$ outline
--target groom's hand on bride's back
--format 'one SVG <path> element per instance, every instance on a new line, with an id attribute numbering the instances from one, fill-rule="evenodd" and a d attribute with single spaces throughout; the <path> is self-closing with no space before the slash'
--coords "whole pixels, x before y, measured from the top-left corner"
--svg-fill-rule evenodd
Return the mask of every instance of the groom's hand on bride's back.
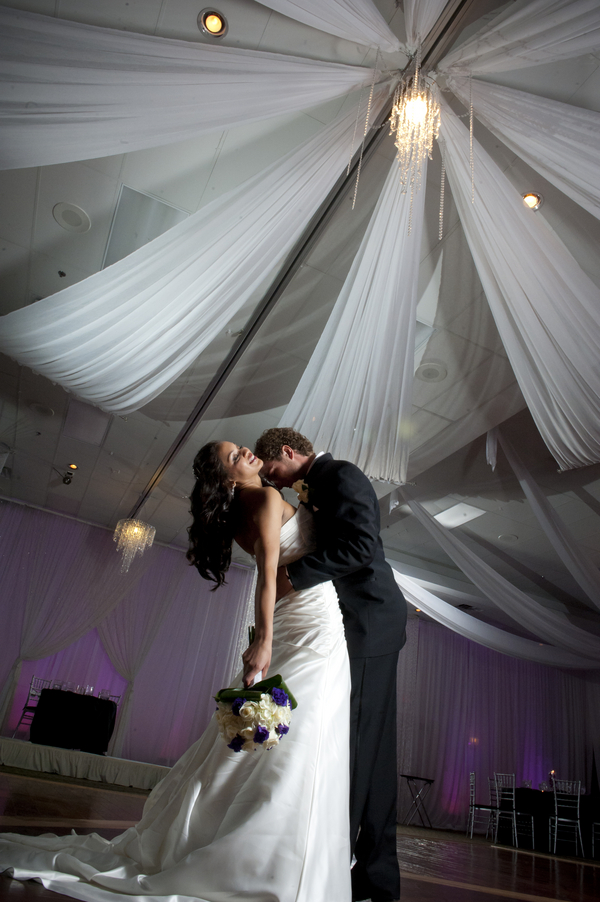
<path id="1" fill-rule="evenodd" d="M 276 589 L 276 599 L 277 601 L 293 591 L 293 586 L 288 578 L 287 569 L 284 565 L 277 568 Z"/>

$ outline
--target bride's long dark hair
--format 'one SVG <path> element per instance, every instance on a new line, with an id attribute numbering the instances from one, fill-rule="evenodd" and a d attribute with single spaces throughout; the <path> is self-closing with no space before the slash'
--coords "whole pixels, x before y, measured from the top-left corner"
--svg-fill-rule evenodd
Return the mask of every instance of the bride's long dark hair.
<path id="1" fill-rule="evenodd" d="M 196 482 L 190 498 L 193 521 L 188 530 L 190 545 L 186 556 L 191 565 L 195 566 L 203 578 L 216 583 L 212 591 L 226 583 L 225 575 L 231 564 L 232 544 L 239 525 L 239 507 L 226 469 L 218 455 L 217 449 L 220 442 L 210 442 L 201 448 L 194 459 L 193 470 Z M 262 486 L 273 486 L 271 482 L 261 476 Z"/>
<path id="2" fill-rule="evenodd" d="M 215 582 L 214 590 L 225 583 L 225 575 L 230 565 L 235 525 L 234 498 L 234 491 L 231 487 L 226 470 L 217 453 L 218 442 L 210 442 L 201 448 L 194 459 L 193 470 L 196 481 L 190 498 L 193 521 L 188 530 L 190 546 L 186 556 L 192 565 L 196 567 L 203 578 Z"/>

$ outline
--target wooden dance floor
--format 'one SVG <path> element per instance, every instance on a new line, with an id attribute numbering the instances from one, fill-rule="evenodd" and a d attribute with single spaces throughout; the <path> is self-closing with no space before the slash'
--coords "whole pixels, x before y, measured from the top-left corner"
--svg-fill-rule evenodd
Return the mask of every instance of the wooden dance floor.
<path id="1" fill-rule="evenodd" d="M 464 836 L 447 832 L 399 827 L 398 853 L 402 877 L 402 902 L 498 902 L 518 900 L 525 902 L 596 902 L 600 897 L 600 862 L 583 861 L 497 847 L 482 839 L 467 840 Z M 146 794 L 142 790 L 123 789 L 47 775 L 33 777 L 0 769 L 0 830 L 34 835 L 46 832 L 64 834 L 74 829 L 79 833 L 96 832 L 108 839 L 139 821 Z M 33 881 L 21 883 L 2 876 L 0 880 L 0 902 L 58 902 L 65 897 L 47 890 L 40 884 Z"/>

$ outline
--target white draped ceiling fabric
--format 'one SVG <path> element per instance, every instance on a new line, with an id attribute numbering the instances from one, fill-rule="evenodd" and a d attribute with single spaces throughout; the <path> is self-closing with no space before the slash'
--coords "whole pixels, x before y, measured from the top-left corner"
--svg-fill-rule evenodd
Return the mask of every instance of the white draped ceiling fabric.
<path id="1" fill-rule="evenodd" d="M 408 49 L 412 52 L 422 43 L 433 27 L 447 4 L 448 0 L 404 0 L 404 7 L 405 25 Z"/>
<path id="2" fill-rule="evenodd" d="M 562 470 L 600 462 L 600 291 L 545 222 L 526 208 L 519 193 L 481 146 L 474 140 L 476 203 L 471 203 L 471 174 L 469 162 L 469 132 L 443 100 L 440 136 L 444 139 L 446 169 L 453 195 L 477 270 L 506 351 L 530 411 L 545 442 Z"/>
<path id="3" fill-rule="evenodd" d="M 251 179 L 216 200 L 121 261 L 56 294 L 0 318 L 0 348 L 10 356 L 90 402 L 110 412 L 126 413 L 136 410 L 158 395 L 186 369 L 282 260 L 346 166 L 357 114 L 352 112 L 330 123 L 297 149 Z M 388 94 L 387 85 L 376 89 L 372 109 L 374 117 Z"/>
<path id="4" fill-rule="evenodd" d="M 374 70 L 293 56 L 183 41 L 108 29 L 0 7 L 0 125 L 3 137 L 0 152 L 0 169 L 39 166 L 117 154 L 168 144 L 198 135 L 307 108 L 345 94 L 372 81 Z"/>
<path id="5" fill-rule="evenodd" d="M 397 165 L 394 161 L 359 249 L 324 331 L 281 421 L 281 425 L 292 426 L 310 438 L 317 448 L 325 448 L 337 457 L 352 460 L 371 478 L 401 482 L 406 481 L 411 416 L 417 293 L 420 250 L 424 216 L 424 188 L 416 193 L 412 207 L 412 231 L 408 234 L 411 198 L 409 193 L 402 193 Z M 427 178 L 423 164 L 423 184 Z"/>
<path id="6" fill-rule="evenodd" d="M 377 8 L 371 0 L 258 0 L 261 4 L 312 27 L 348 40 L 376 47 L 383 51 L 392 52 L 402 49 L 400 43 Z"/>
<path id="7" fill-rule="evenodd" d="M 600 48 L 600 4 L 594 0 L 518 0 L 442 60 L 438 66 L 440 72 L 451 74 L 486 74 L 532 66 L 581 55 Z"/>
<path id="8" fill-rule="evenodd" d="M 600 664 L 600 638 L 572 624 L 564 614 L 554 611 L 538 602 L 514 586 L 489 566 L 454 533 L 443 526 L 419 503 L 413 500 L 401 489 L 402 493 L 412 512 L 419 521 L 436 540 L 442 549 L 477 587 L 485 595 L 521 627 L 534 635 L 556 647 L 590 659 L 589 668 Z"/>
<path id="9" fill-rule="evenodd" d="M 532 477 L 509 440 L 497 429 L 498 440 L 508 460 L 539 523 L 556 552 L 573 577 L 596 607 L 600 609 L 600 571 L 586 552 L 577 542 L 570 529 L 550 503 Z"/>
<path id="10" fill-rule="evenodd" d="M 600 668 L 600 662 L 585 659 L 580 655 L 522 637 L 486 623 L 442 600 L 421 585 L 414 579 L 402 572 L 402 565 L 390 561 L 396 582 L 409 602 L 442 625 L 468 639 L 500 653 L 549 666 L 573 669 L 584 669 Z"/>
<path id="11" fill-rule="evenodd" d="M 481 122 L 529 165 L 593 215 L 600 219 L 600 113 L 508 88 L 464 77 L 448 77 L 447 86 L 468 106 L 471 95 L 475 113 Z"/>

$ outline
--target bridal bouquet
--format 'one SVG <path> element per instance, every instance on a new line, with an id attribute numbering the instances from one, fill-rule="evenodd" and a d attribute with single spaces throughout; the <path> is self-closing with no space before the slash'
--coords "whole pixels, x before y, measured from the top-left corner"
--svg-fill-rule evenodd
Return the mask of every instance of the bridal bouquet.
<path id="1" fill-rule="evenodd" d="M 249 688 L 229 688 L 220 690 L 215 697 L 218 705 L 216 716 L 220 732 L 228 747 L 236 752 L 263 749 L 269 750 L 276 746 L 288 731 L 291 720 L 291 710 L 297 706 L 297 702 L 285 684 L 280 674 L 260 682 Z"/>

